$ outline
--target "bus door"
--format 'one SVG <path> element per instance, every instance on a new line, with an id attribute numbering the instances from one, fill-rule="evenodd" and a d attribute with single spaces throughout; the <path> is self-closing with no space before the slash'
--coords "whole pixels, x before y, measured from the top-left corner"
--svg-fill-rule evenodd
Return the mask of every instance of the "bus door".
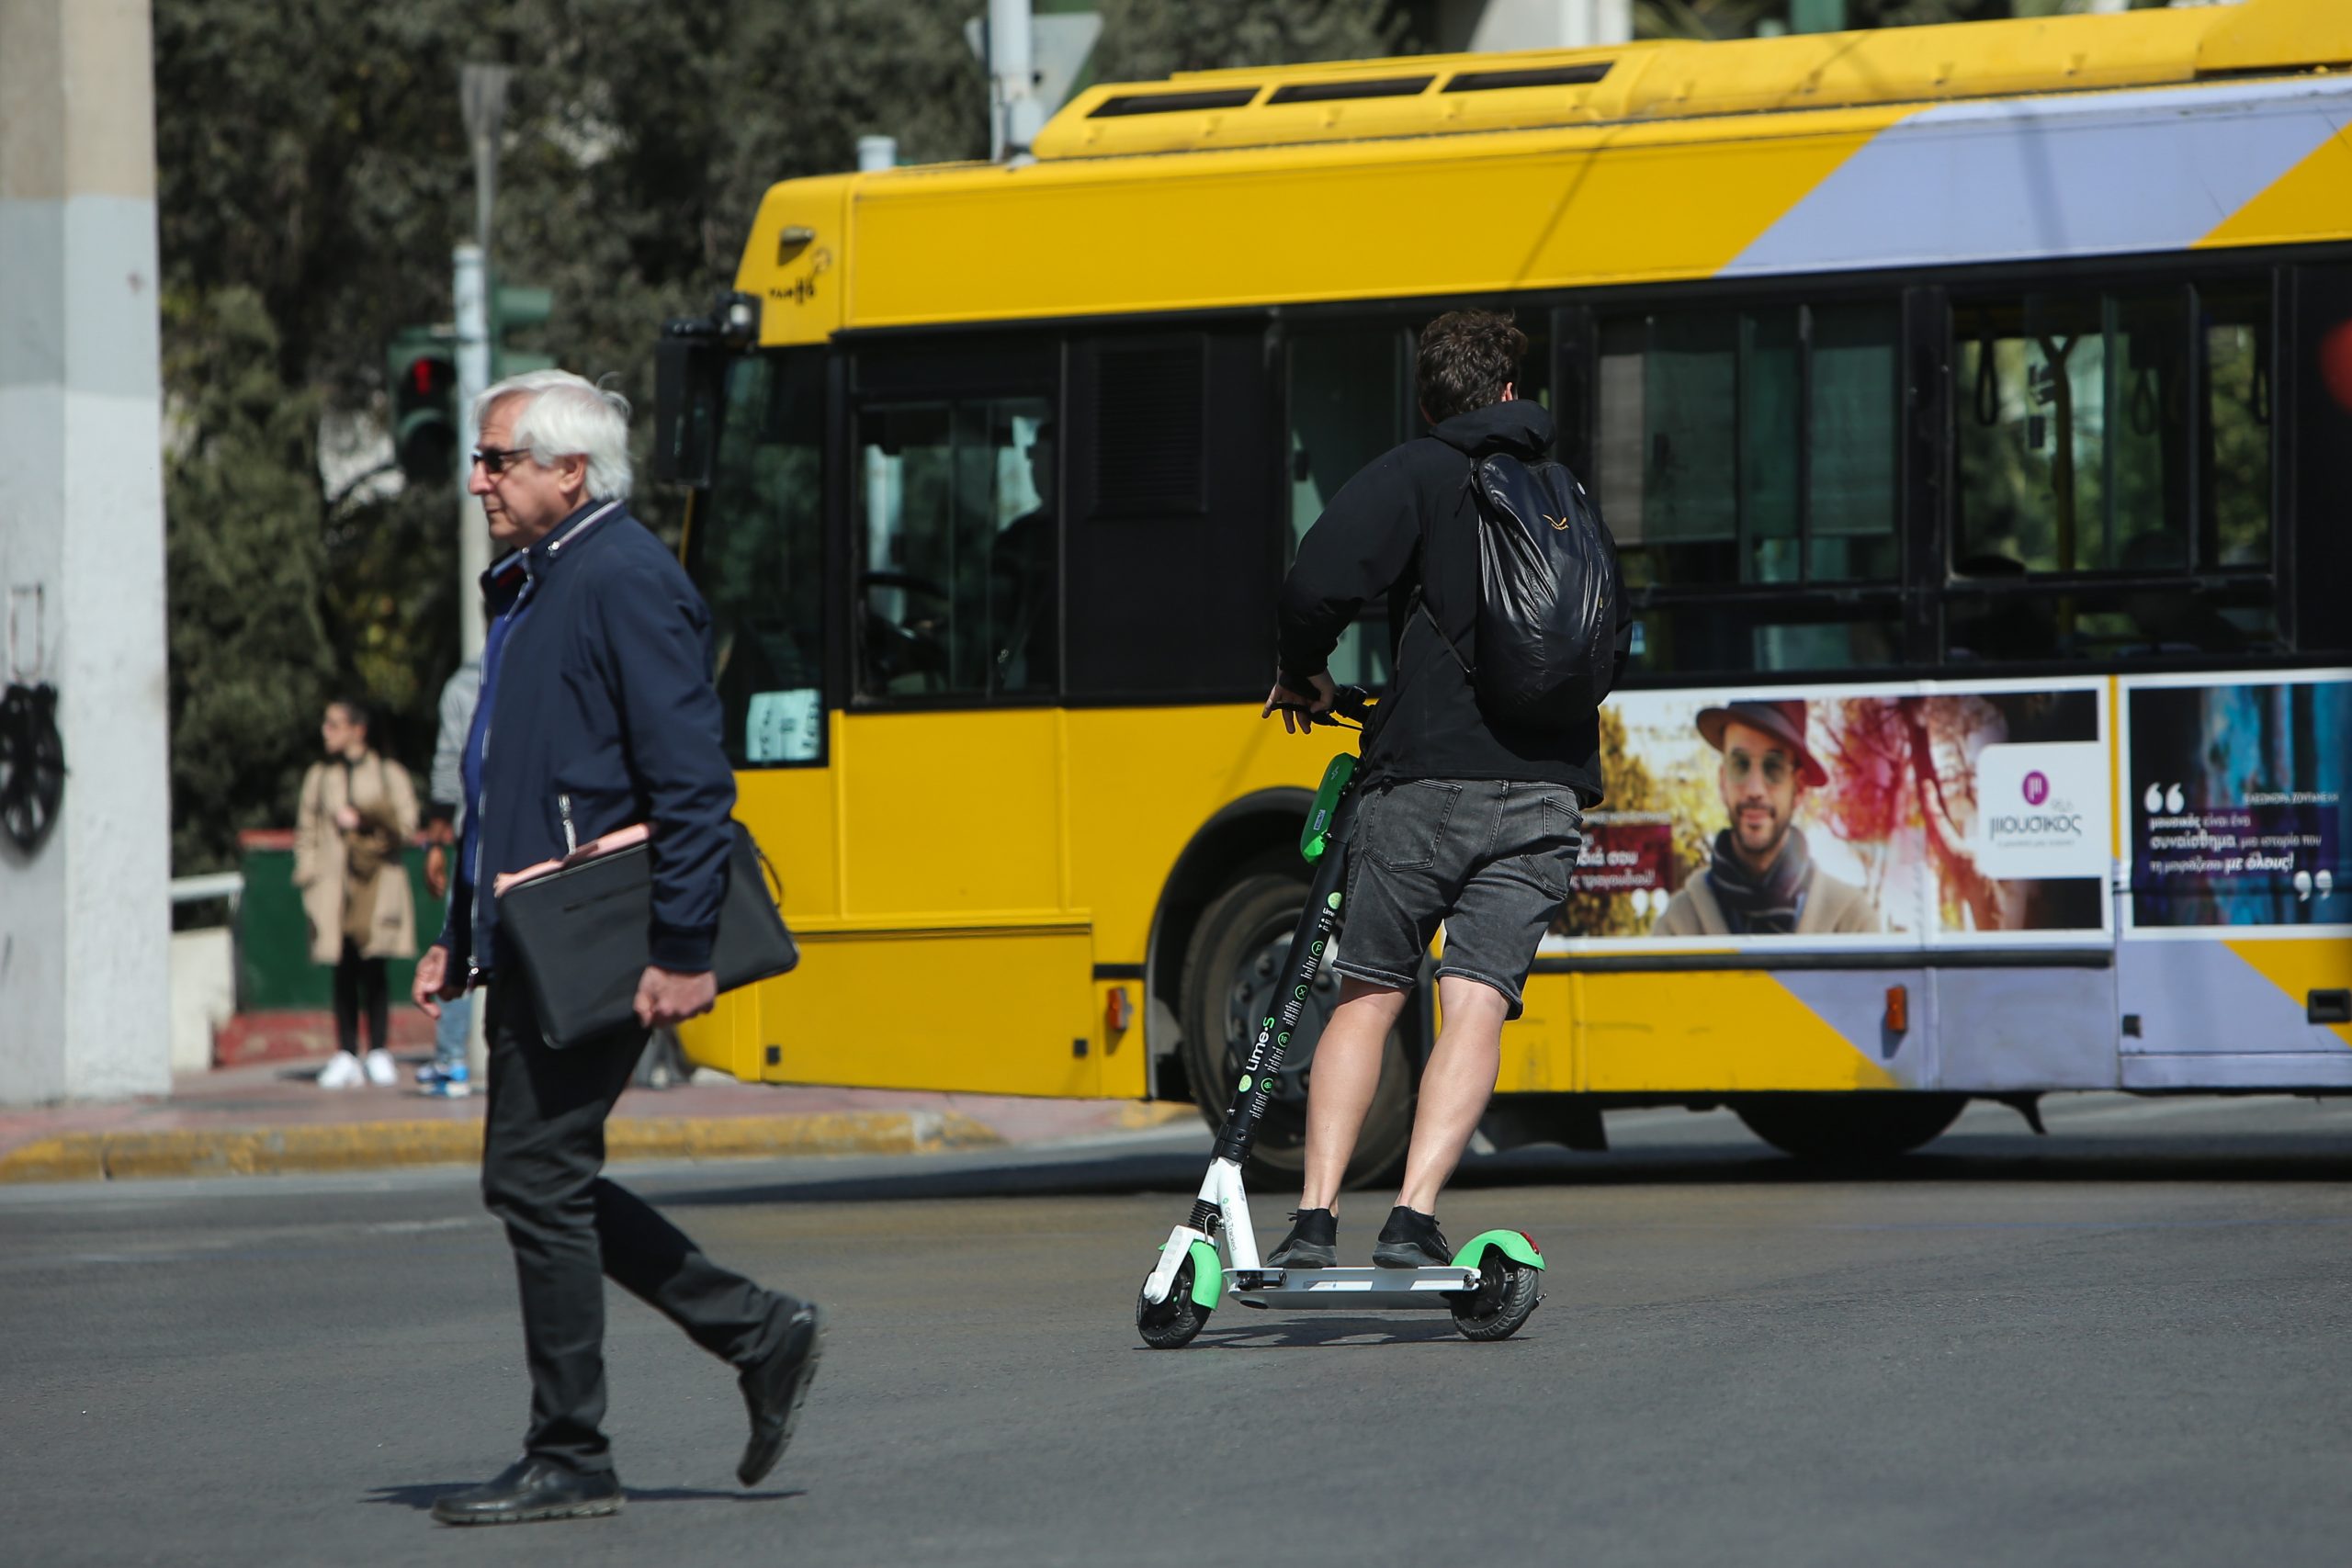
<path id="1" fill-rule="evenodd" d="M 845 703 L 831 723 L 832 913 L 807 930 L 808 958 L 787 990 L 798 1016 L 773 1032 L 783 1046 L 782 1076 L 796 1080 L 1037 1095 L 1091 1095 L 1100 1078 L 1088 998 L 1091 957 L 1087 915 L 1069 897 L 1061 676 L 1059 347 L 1051 339 L 958 339 L 858 347 L 848 355 L 844 529 L 836 536 L 846 564 Z"/>
<path id="2" fill-rule="evenodd" d="M 715 684 L 721 702 L 723 743 L 737 781 L 736 818 L 753 832 L 782 886 L 786 917 L 797 932 L 820 931 L 839 915 L 831 707 L 839 701 L 829 656 L 827 411 L 836 371 L 821 348 L 741 355 L 726 366 L 710 483 L 695 497 L 686 524 L 684 562 L 710 610 Z M 722 998 L 713 1015 L 686 1024 L 679 1032 L 690 1058 L 750 1079 L 776 1075 L 801 980 L 795 975 Z"/>

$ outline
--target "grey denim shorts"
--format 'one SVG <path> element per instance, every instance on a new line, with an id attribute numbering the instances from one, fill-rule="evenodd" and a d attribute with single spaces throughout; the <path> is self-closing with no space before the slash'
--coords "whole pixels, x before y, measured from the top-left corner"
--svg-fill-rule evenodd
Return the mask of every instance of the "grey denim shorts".
<path id="1" fill-rule="evenodd" d="M 1411 987 L 1441 920 L 1447 938 L 1437 976 L 1455 975 L 1487 985 L 1507 998 L 1510 1019 L 1521 1013 L 1523 983 L 1544 931 L 1566 899 L 1584 832 L 1576 794 L 1558 784 L 1477 780 L 1407 780 L 1375 785 L 1360 802 L 1354 821 L 1334 969 L 1375 985 Z"/>

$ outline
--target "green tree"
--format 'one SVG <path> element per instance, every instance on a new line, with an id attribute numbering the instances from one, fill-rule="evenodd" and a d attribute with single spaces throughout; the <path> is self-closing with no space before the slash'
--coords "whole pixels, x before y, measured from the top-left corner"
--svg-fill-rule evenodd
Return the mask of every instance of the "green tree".
<path id="1" fill-rule="evenodd" d="M 1754 35 L 1760 22 L 1786 27 L 1792 10 L 1790 0 L 1635 0 L 1635 35 L 1642 38 L 1726 39 Z M 2016 17 L 2044 16 L 2084 8 L 2069 0 L 1848 0 L 1846 27 L 1852 29 L 1991 20 Z M 2168 0 L 2132 0 L 2132 8 L 2160 8 Z"/>
<path id="2" fill-rule="evenodd" d="M 1181 71 L 1379 57 L 1393 51 L 1404 36 L 1405 17 L 1392 0 L 1099 0 L 1104 30 L 1092 58 L 1093 78 L 1102 81 L 1156 79 Z"/>
<path id="3" fill-rule="evenodd" d="M 269 0 L 155 0 L 159 220 L 173 343 L 165 386 L 196 471 L 168 493 L 175 720 L 175 777 L 182 869 L 218 863 L 232 843 L 231 825 L 288 821 L 317 703 L 332 685 L 370 700 L 385 748 L 417 770 L 426 763 L 438 687 L 458 657 L 454 485 L 329 498 L 317 464 L 321 422 L 382 419 L 382 345 L 399 326 L 449 319 L 449 247 L 473 228 L 472 173 L 456 102 L 458 68 L 469 59 L 516 67 L 503 138 L 494 265 L 507 278 L 554 288 L 557 310 L 533 344 L 650 404 L 652 343 L 662 317 L 704 309 L 729 283 L 760 196 L 774 180 L 849 167 L 858 133 L 891 131 L 911 158 L 939 160 L 985 152 L 985 84 L 960 32 L 966 3 L 706 0 L 649 7 L 631 0 L 412 0 L 395 8 L 336 0 L 291 8 Z M 266 592 L 218 592 L 222 563 L 275 562 Z M 647 486 L 637 509 L 658 526 L 668 499 Z M 224 397 L 219 382 L 232 370 L 245 395 Z"/>
<path id="4" fill-rule="evenodd" d="M 175 864 L 184 873 L 230 864 L 239 829 L 284 824 L 303 769 L 318 750 L 316 728 L 334 672 L 320 613 L 324 556 L 313 456 L 318 400 L 283 380 L 279 337 L 256 290 L 229 287 L 210 293 L 167 293 L 163 310 L 170 442 L 165 469 L 169 674 Z"/>

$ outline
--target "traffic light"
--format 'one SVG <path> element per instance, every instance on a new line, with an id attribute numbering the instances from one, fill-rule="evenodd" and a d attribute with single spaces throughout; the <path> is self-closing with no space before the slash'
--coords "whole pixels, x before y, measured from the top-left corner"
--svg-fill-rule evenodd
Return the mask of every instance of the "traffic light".
<path id="1" fill-rule="evenodd" d="M 454 472 L 458 442 L 458 375 L 453 334 L 435 328 L 413 327 L 397 333 L 386 353 L 394 457 L 402 474 L 412 482 L 447 481 Z"/>
<path id="2" fill-rule="evenodd" d="M 552 312 L 552 293 L 547 288 L 528 286 L 496 284 L 490 291 L 490 315 L 491 376 L 493 382 L 525 372 L 557 367 L 557 359 L 548 355 L 516 350 L 509 345 L 508 333 L 516 330 L 542 324 Z"/>

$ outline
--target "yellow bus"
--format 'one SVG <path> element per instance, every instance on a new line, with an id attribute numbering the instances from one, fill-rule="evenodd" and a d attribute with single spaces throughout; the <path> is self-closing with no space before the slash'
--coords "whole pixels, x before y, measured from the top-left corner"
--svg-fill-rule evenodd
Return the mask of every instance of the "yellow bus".
<path id="1" fill-rule="evenodd" d="M 1917 1147 L 1978 1096 L 2017 1105 L 2060 1089 L 2330 1091 L 2352 1088 L 2352 9 L 2323 0 L 1760 39 L 1222 71 L 1090 88 L 1057 114 L 1018 164 L 919 167 L 789 181 L 768 191 L 724 307 L 664 333 L 657 467 L 693 488 L 685 556 L 713 610 L 740 811 L 777 864 L 806 963 L 684 1032 L 689 1055 L 750 1080 L 1185 1101 L 1217 1117 L 1306 883 L 1295 838 L 1327 752 L 1260 721 L 1287 555 L 1341 481 L 1419 426 L 1409 380 L 1414 333 L 1444 309 L 1509 308 L 1533 342 L 1521 390 L 1542 400 L 1618 539 L 1640 623 L 1632 671 L 1605 711 L 1609 796 L 1506 1044 L 1491 1138 L 1600 1146 L 1609 1107 L 1728 1104 L 1784 1149 L 1857 1154 Z M 1770 705 L 1801 739 L 1782 842 L 1804 846 L 1794 906 L 1845 910 L 1833 931 L 1751 922 L 1715 874 L 1729 787 L 1716 749 L 1744 704 Z M 1401 1153 L 1426 1016 L 1400 1031 L 1358 1162 L 1366 1176 Z M 1306 1065 L 1295 1063 L 1259 1157 L 1295 1167 Z M 1392 650 L 1377 619 L 1342 645 L 1334 673 L 1377 687 Z"/>

